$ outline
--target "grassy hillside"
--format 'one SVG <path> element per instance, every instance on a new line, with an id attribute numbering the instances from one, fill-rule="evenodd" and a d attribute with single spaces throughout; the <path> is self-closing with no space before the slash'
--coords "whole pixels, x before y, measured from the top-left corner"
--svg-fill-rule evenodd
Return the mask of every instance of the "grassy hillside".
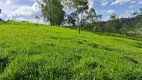
<path id="1" fill-rule="evenodd" d="M 139 41 L 132 39 L 119 36 L 111 35 L 100 34 L 96 34 L 92 32 L 82 31 L 81 35 L 79 35 L 77 30 L 73 29 L 66 28 L 60 27 L 54 27 L 43 25 L 39 25 L 38 27 L 33 24 L 16 23 L 12 24 L 6 24 L 0 25 L 0 80 L 56 80 L 110 80 L 142 80 L 142 42 L 140 39 Z"/>

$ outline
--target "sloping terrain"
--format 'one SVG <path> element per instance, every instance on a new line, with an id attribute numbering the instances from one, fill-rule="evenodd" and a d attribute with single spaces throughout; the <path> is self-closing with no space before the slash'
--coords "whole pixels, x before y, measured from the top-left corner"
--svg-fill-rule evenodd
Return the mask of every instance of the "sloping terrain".
<path id="1" fill-rule="evenodd" d="M 0 80 L 94 80 L 92 79 L 99 80 L 142 80 L 142 40 L 136 40 L 124 37 L 121 37 L 113 35 L 105 35 L 104 33 L 100 34 L 96 34 L 91 32 L 83 31 L 79 35 L 77 30 L 68 28 L 58 27 L 54 26 L 54 27 L 43 25 L 36 26 L 33 24 L 16 23 L 14 24 L 6 24 L 0 25 Z"/>

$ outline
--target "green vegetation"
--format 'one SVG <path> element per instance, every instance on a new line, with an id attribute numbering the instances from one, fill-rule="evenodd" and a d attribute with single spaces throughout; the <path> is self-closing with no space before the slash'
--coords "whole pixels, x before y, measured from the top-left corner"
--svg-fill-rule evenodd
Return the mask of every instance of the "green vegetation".
<path id="1" fill-rule="evenodd" d="M 92 23 L 87 23 L 89 24 L 84 25 L 84 29 L 92 30 L 100 32 L 104 32 L 115 33 L 121 34 L 133 37 L 137 37 L 142 38 L 142 30 L 141 32 L 142 24 L 142 9 L 140 8 L 141 9 L 137 12 L 132 13 L 132 17 L 125 18 L 121 17 L 123 18 L 120 18 L 115 14 L 110 15 L 110 19 L 107 21 L 101 21 L 99 20 L 98 22 L 99 17 L 97 16 L 95 16 L 96 20 L 97 21 L 92 21 Z M 90 20 L 89 22 L 91 22 Z M 100 18 L 101 20 L 101 17 Z"/>
<path id="2" fill-rule="evenodd" d="M 102 17 L 102 14 L 96 14 L 95 8 L 89 8 L 88 0 L 37 0 L 38 5 L 36 6 L 41 9 L 42 15 L 38 16 L 35 16 L 36 21 L 36 25 L 26 21 L 18 22 L 14 22 L 10 20 L 6 21 L 0 18 L 0 80 L 48 80 L 46 79 L 53 80 L 142 80 L 142 19 L 142 7 L 138 12 L 134 12 L 130 18 L 120 18 L 115 14 L 110 15 L 110 20 L 106 21 L 101 21 Z M 38 24 L 41 17 L 45 23 L 46 22 L 52 26 Z M 72 9 L 70 14 L 67 14 L 64 10 L 65 8 Z M 58 27 L 62 25 L 63 26 L 70 26 L 68 27 Z M 2 11 L 0 8 L 0 15 Z M 78 29 L 78 33 L 77 31 L 76 27 Z M 132 36 L 134 37 L 127 37 Z"/>
<path id="3" fill-rule="evenodd" d="M 61 0 L 40 0 L 39 3 L 41 6 L 42 11 L 41 9 L 42 13 L 42 15 L 44 19 L 44 21 L 49 22 L 50 22 L 50 25 L 53 26 L 57 25 L 60 26 L 64 20 L 65 12 L 63 10 L 64 6 L 62 5 L 61 4 Z"/>
<path id="4" fill-rule="evenodd" d="M 1 8 L 0 10 L 0 15 L 1 13 Z"/>
<path id="5" fill-rule="evenodd" d="M 55 80 L 94 80 L 92 79 L 99 80 L 142 80 L 142 39 L 135 39 L 116 34 L 110 35 L 112 34 L 99 33 L 88 31 L 84 31 L 79 35 L 76 29 L 62 28 L 64 27 L 41 25 L 35 26 L 35 24 L 23 23 L 17 23 L 7 22 L 7 24 L 0 25 L 0 80 L 48 80 L 46 79 Z"/>

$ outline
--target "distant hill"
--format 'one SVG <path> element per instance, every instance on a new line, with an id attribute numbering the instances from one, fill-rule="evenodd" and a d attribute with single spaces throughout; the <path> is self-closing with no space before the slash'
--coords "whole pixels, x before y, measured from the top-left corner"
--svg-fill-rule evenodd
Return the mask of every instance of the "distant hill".
<path id="1" fill-rule="evenodd" d="M 129 20 L 130 25 L 130 29 L 131 30 L 127 31 L 128 35 L 137 37 L 141 37 L 142 39 L 142 15 L 138 15 L 138 16 L 125 20 L 125 21 Z"/>
<path id="2" fill-rule="evenodd" d="M 117 20 L 111 22 L 115 22 L 115 25 L 113 26 L 115 30 L 115 26 L 117 31 L 114 33 L 119 33 L 124 34 L 125 31 L 125 35 L 129 36 L 138 37 L 142 38 L 142 30 L 141 32 L 142 24 L 142 15 L 137 15 L 137 16 L 130 18 L 125 18 L 115 19 Z M 102 26 L 107 26 L 105 25 L 109 26 L 113 24 L 106 25 L 111 21 L 105 21 L 107 22 L 102 22 L 100 23 L 104 25 Z"/>

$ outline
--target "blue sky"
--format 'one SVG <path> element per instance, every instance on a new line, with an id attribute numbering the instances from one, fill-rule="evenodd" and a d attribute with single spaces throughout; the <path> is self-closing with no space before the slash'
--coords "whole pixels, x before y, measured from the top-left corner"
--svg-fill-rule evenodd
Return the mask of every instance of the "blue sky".
<path id="1" fill-rule="evenodd" d="M 6 20 L 9 19 L 13 19 L 19 21 L 24 21 L 22 20 L 28 21 L 35 22 L 35 16 L 40 16 L 41 14 L 41 12 L 37 5 L 36 0 L 0 0 L 0 7 L 2 10 L 2 14 L 0 14 L 0 18 L 2 18 Z M 129 17 L 131 12 L 138 11 L 140 7 L 141 9 L 142 7 L 142 0 L 88 0 L 89 2 L 89 6 L 90 8 L 94 8 L 96 10 L 97 14 L 102 14 L 103 16 L 102 20 L 108 20 L 110 15 L 114 13 L 115 13 L 120 17 Z M 42 23 L 42 18 L 41 21 Z M 69 11 L 68 9 L 67 11 Z"/>
<path id="2" fill-rule="evenodd" d="M 120 17 L 129 17 L 130 15 L 130 13 L 137 11 L 139 11 L 139 8 L 142 8 L 142 0 L 95 0 L 94 5 L 94 7 L 96 11 L 98 14 L 102 14 L 103 16 L 103 20 L 108 20 L 110 15 L 114 13 L 118 15 Z"/>

